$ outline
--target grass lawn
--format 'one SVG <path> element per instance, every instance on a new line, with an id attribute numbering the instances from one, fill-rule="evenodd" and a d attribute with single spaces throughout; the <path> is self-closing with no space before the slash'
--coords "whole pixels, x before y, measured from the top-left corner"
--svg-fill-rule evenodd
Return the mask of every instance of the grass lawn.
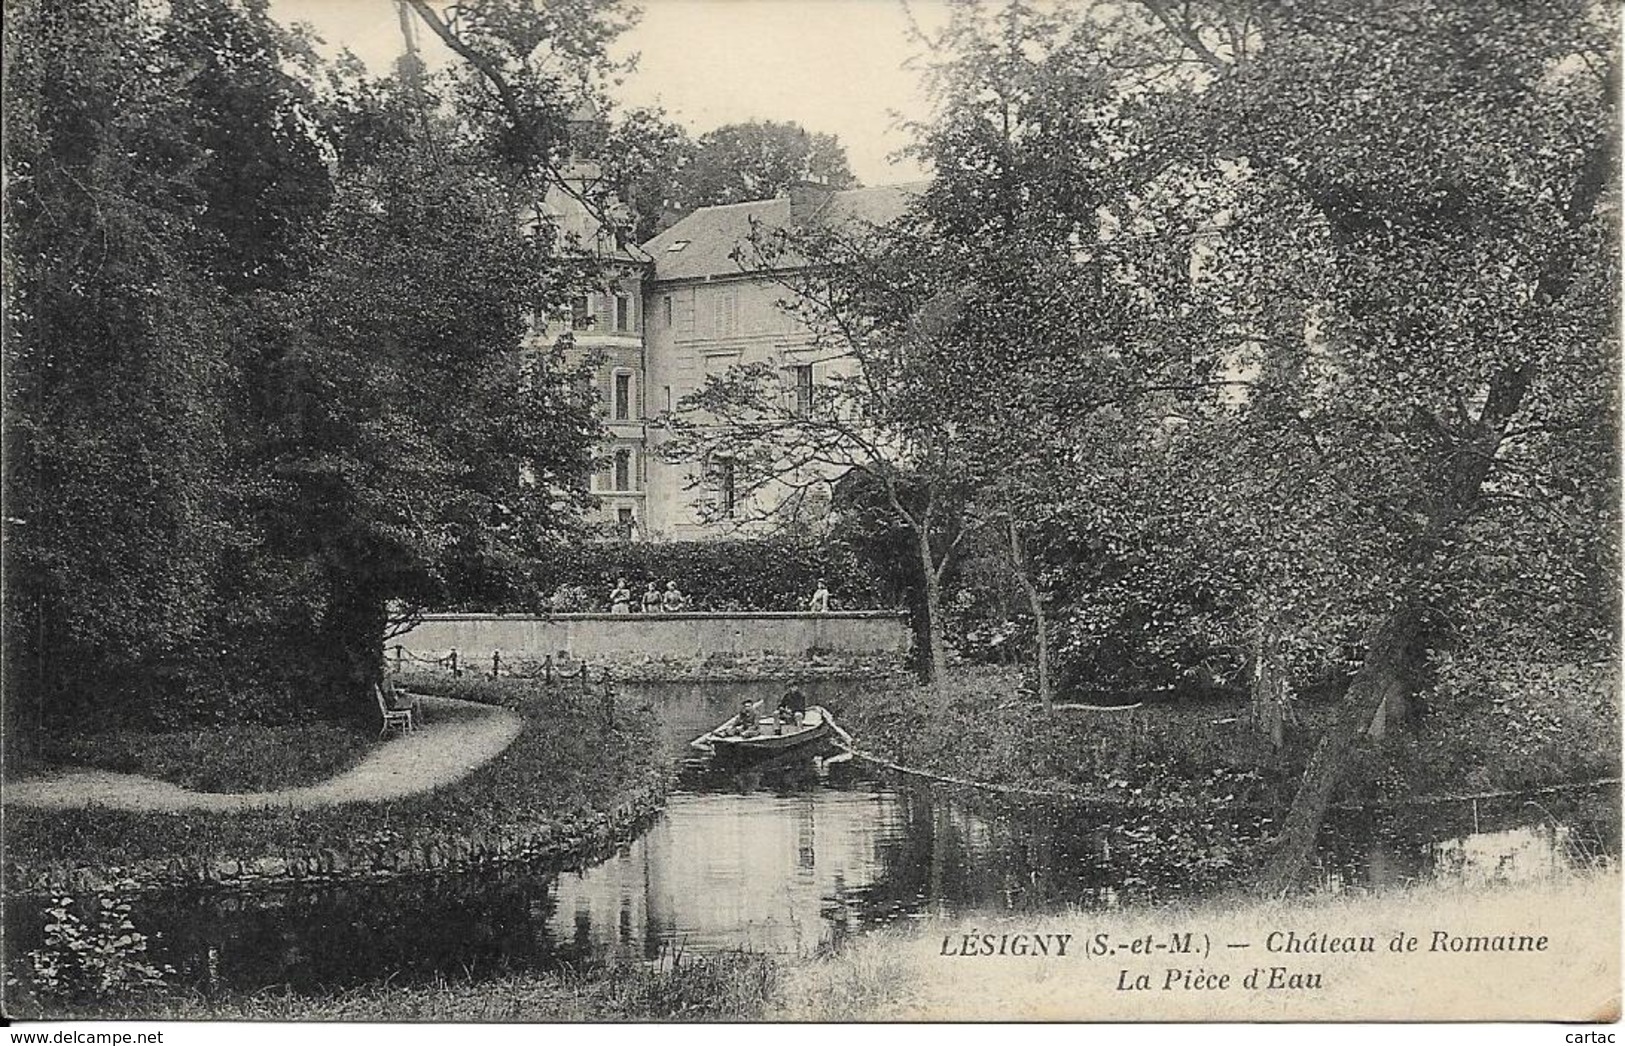
<path id="1" fill-rule="evenodd" d="M 622 801 L 631 788 L 647 786 L 663 777 L 651 715 L 623 706 L 612 723 L 605 720 L 601 698 L 582 699 L 578 686 L 525 680 L 425 679 L 411 681 L 415 689 L 503 705 L 518 711 L 523 721 L 521 733 L 503 753 L 461 780 L 426 793 L 380 802 L 361 802 L 311 809 L 272 808 L 246 811 L 169 813 L 125 811 L 94 807 L 67 811 L 7 808 L 7 877 L 36 865 L 70 863 L 102 868 L 180 856 L 244 858 L 312 853 L 324 848 L 348 854 L 367 847 L 410 848 L 490 830 L 526 836 L 596 815 Z M 281 759 L 302 763 L 304 742 L 294 735 L 282 750 Z"/>
<path id="2" fill-rule="evenodd" d="M 160 733 L 109 731 L 53 742 L 42 760 L 26 768 L 31 772 L 65 768 L 89 768 L 151 777 L 199 792 L 255 792 L 310 785 L 349 768 L 380 742 L 377 730 L 355 725 L 316 721 L 275 726 L 244 724 L 203 727 Z"/>

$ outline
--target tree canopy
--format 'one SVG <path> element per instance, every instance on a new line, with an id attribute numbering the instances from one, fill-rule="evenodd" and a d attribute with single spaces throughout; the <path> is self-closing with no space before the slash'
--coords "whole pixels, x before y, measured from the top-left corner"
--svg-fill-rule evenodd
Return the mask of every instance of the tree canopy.
<path id="1" fill-rule="evenodd" d="M 787 475 L 805 460 L 899 478 L 949 497 L 964 528 L 1002 528 L 1039 620 L 1058 596 L 1058 653 L 1099 667 L 1109 660 L 1178 666 L 1184 675 L 1277 681 L 1275 700 L 1320 679 L 1346 687 L 1344 714 L 1316 751 L 1269 881 L 1290 881 L 1358 738 L 1385 728 L 1437 671 L 1471 672 L 1513 652 L 1560 660 L 1612 649 L 1617 551 L 1614 203 L 1617 64 L 1614 12 L 1591 3 L 1476 7 L 1396 0 L 1355 11 L 1329 0 L 1256 5 L 1143 3 L 1076 11 L 1013 3 L 959 3 L 932 56 L 937 107 L 915 146 L 938 176 L 909 216 L 878 231 L 803 230 L 757 261 L 769 273 L 788 252 L 810 261 L 789 297 L 848 366 L 820 395 L 828 415 L 774 416 L 774 373 L 745 369 L 713 381 L 690 404 L 701 420 L 729 416 L 750 439 L 729 453 L 761 475 Z M 894 519 L 920 541 L 927 576 L 960 541 L 899 498 Z"/>
<path id="2" fill-rule="evenodd" d="M 564 141 L 564 83 L 599 60 L 620 19 L 614 2 L 466 5 L 459 38 L 483 82 L 457 71 L 433 83 L 413 68 L 383 79 L 318 59 L 306 39 L 270 21 L 260 0 L 184 0 L 161 8 L 117 0 L 11 4 L 6 25 L 8 265 L 6 651 L 24 725 L 84 721 L 86 711 L 117 704 L 124 720 L 360 711 L 377 671 L 387 601 L 444 597 L 485 561 L 531 547 L 574 523 L 598 430 L 590 398 L 558 352 L 530 338 L 530 317 L 559 307 L 587 275 L 581 259 L 561 260 L 548 227 L 520 227 Z M 499 116 L 467 105 L 482 90 L 515 104 Z"/>
<path id="3" fill-rule="evenodd" d="M 784 196 L 795 183 L 813 181 L 838 190 L 857 186 L 844 149 L 834 135 L 810 132 L 794 122 L 754 121 L 722 126 L 693 139 L 684 127 L 672 121 L 662 110 L 645 108 L 628 111 L 613 125 L 603 156 L 609 180 L 633 212 L 638 240 L 646 240 L 697 208 Z"/>

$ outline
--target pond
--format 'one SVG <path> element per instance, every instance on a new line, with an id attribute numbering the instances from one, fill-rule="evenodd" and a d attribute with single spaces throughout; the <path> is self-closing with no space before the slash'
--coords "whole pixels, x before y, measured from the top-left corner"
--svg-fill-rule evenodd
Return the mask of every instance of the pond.
<path id="1" fill-rule="evenodd" d="M 203 992 L 287 984 L 305 992 L 391 979 L 396 983 L 489 975 L 591 961 L 647 959 L 742 948 L 802 956 L 869 928 L 942 914 L 1114 907 L 1226 888 L 1231 855 L 1265 829 L 1255 820 L 1215 810 L 1179 822 L 1040 804 L 1023 805 L 879 776 L 859 762 L 816 767 L 810 759 L 772 768 L 723 774 L 689 761 L 663 814 L 609 858 L 581 870 L 519 868 L 414 878 L 383 884 L 300 886 L 246 893 L 184 891 L 139 897 L 132 912 L 137 928 L 157 936 L 152 953 Z M 1329 826 L 1320 858 L 1320 887 L 1332 891 L 1442 877 L 1490 881 L 1540 877 L 1618 851 L 1618 826 L 1611 800 L 1547 809 L 1531 805 L 1433 810 L 1425 817 L 1345 816 Z M 668 751 L 679 762 L 693 755 L 686 742 L 732 714 L 742 696 L 777 698 L 767 684 L 648 684 L 640 691 L 662 714 Z M 6 916 L 15 946 L 24 951 L 42 939 L 42 907 L 12 903 Z M 813 701 L 830 701 L 851 683 L 825 681 L 805 687 Z"/>

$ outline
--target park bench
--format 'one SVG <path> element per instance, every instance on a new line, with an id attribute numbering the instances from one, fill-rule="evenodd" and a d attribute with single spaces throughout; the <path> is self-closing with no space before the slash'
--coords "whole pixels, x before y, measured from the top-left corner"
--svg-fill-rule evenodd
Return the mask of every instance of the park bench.
<path id="1" fill-rule="evenodd" d="M 408 733 L 415 731 L 418 702 L 416 695 L 408 695 L 396 690 L 393 686 L 387 688 L 381 684 L 375 684 L 375 694 L 383 720 L 380 737 L 385 736 L 391 727 L 398 727 Z"/>

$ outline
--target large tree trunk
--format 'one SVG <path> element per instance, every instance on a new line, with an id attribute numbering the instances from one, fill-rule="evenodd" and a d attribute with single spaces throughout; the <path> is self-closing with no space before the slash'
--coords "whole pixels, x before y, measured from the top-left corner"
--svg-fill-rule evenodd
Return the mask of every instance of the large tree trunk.
<path id="1" fill-rule="evenodd" d="M 340 571 L 333 573 L 322 637 L 326 645 L 323 659 L 323 682 L 331 688 L 333 715 L 337 718 L 363 722 L 375 719 L 377 712 L 372 688 L 380 681 L 383 668 L 383 643 L 387 624 L 387 601 L 383 590 L 362 577 Z"/>
<path id="2" fill-rule="evenodd" d="M 1284 747 L 1289 685 L 1283 661 L 1279 632 L 1261 623 L 1256 626 L 1251 702 L 1255 726 L 1270 742 L 1277 753 Z"/>
<path id="3" fill-rule="evenodd" d="M 1314 850 L 1319 830 L 1337 786 L 1361 738 L 1385 703 L 1404 691 L 1407 684 L 1406 660 L 1417 629 L 1417 616 L 1408 608 L 1401 608 L 1380 621 L 1367 636 L 1367 655 L 1344 697 L 1337 719 L 1321 738 L 1312 755 L 1268 865 L 1258 885 L 1261 891 L 1275 896 L 1290 891 Z"/>
<path id="4" fill-rule="evenodd" d="M 1024 549 L 1016 522 L 1011 519 L 1008 529 L 1009 546 L 1012 568 L 1025 595 L 1035 620 L 1036 660 L 1037 687 L 1042 706 L 1046 712 L 1051 711 L 1053 701 L 1049 667 L 1047 636 L 1047 619 L 1041 593 L 1031 578 Z"/>
<path id="5" fill-rule="evenodd" d="M 940 580 L 932 555 L 929 534 L 926 528 L 919 527 L 914 530 L 922 574 L 923 592 L 922 608 L 925 620 L 926 657 L 922 658 L 921 665 L 925 680 L 934 685 L 939 684 L 946 675 L 946 656 L 942 621 Z"/>

